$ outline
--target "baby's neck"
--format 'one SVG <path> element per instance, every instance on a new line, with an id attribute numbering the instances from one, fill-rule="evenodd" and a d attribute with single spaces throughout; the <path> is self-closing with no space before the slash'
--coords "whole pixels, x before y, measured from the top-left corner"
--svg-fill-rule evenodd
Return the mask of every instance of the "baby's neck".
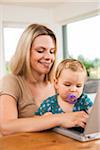
<path id="1" fill-rule="evenodd" d="M 64 112 L 72 112 L 73 110 L 74 104 L 70 104 L 67 102 L 61 99 L 61 98 L 58 94 L 58 98 L 56 99 L 58 99 L 58 103 L 60 107 L 61 107 Z"/>

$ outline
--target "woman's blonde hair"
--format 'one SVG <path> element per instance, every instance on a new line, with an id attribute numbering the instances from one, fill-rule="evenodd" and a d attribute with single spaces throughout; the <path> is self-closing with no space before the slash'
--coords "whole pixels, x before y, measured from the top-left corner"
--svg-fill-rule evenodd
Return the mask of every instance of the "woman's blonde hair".
<path id="1" fill-rule="evenodd" d="M 30 58 L 31 48 L 34 41 L 36 37 L 40 36 L 41 35 L 48 35 L 53 39 L 55 46 L 56 49 L 56 38 L 54 32 L 47 27 L 43 25 L 37 24 L 32 24 L 30 25 L 29 25 L 23 33 L 19 40 L 16 50 L 16 51 L 10 62 L 10 65 L 11 71 L 13 74 L 22 76 L 30 78 L 33 82 L 34 80 L 34 78 L 32 74 L 32 70 L 30 62 Z M 46 80 L 47 80 L 51 81 L 51 77 L 53 72 L 53 69 L 55 65 L 55 61 L 49 72 L 46 76 Z"/>
<path id="2" fill-rule="evenodd" d="M 74 59 L 66 59 L 62 61 L 61 61 L 57 67 L 55 74 L 55 78 L 58 79 L 63 69 L 71 69 L 73 71 L 81 71 L 85 73 L 87 78 L 87 72 L 85 67 L 83 63 L 78 60 Z"/>

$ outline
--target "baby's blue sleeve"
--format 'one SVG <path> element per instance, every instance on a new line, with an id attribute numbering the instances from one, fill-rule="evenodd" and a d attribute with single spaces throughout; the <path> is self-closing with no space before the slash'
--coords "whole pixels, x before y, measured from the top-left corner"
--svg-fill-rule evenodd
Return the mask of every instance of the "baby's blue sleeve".
<path id="1" fill-rule="evenodd" d="M 88 96 L 86 93 L 84 96 L 85 101 L 84 102 L 85 111 L 86 110 L 87 110 L 93 106 L 93 102 L 92 101 Z"/>
<path id="2" fill-rule="evenodd" d="M 50 112 L 51 111 L 51 107 L 50 104 L 49 99 L 44 100 L 43 102 L 35 113 L 35 115 L 40 115 L 40 116 L 46 113 L 46 112 Z"/>

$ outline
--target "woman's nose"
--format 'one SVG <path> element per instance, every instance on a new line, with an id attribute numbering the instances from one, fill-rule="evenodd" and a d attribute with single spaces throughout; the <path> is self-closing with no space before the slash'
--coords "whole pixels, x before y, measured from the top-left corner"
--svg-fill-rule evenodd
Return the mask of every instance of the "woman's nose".
<path id="1" fill-rule="evenodd" d="M 44 56 L 46 60 L 47 59 L 50 59 L 51 58 L 51 54 L 48 52 L 46 52 Z"/>

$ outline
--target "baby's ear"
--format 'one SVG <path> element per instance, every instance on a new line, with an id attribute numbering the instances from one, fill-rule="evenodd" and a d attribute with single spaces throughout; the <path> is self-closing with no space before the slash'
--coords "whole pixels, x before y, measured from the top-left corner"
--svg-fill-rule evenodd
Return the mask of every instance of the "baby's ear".
<path id="1" fill-rule="evenodd" d="M 58 81 L 55 77 L 54 80 L 54 86 L 56 90 L 58 87 Z"/>

